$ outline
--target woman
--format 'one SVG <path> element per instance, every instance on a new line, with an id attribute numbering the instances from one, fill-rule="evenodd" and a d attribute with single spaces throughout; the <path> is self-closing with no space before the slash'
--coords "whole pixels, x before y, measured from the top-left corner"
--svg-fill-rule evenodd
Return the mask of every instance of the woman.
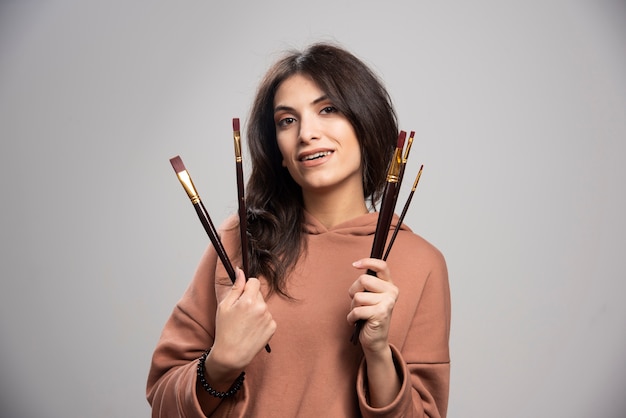
<path id="1" fill-rule="evenodd" d="M 153 356 L 147 393 L 155 417 L 243 416 L 248 417 L 437 417 L 446 415 L 448 398 L 450 302 L 446 265 L 442 253 L 403 225 L 387 261 L 369 258 L 378 214 L 372 208 L 382 194 L 389 160 L 397 143 L 398 127 L 389 95 L 377 78 L 355 55 L 330 44 L 315 44 L 303 52 L 293 52 L 273 65 L 260 85 L 252 110 L 247 135 L 253 169 L 247 185 L 248 229 L 250 236 L 250 279 L 237 268 L 237 281 L 232 285 L 212 246 L 206 250 L 191 284 L 169 318 Z M 241 260 L 238 220 L 233 216 L 220 227 L 221 238 L 235 266 Z M 364 322 L 357 345 L 349 342 L 357 319 Z M 272 353 L 265 352 L 264 346 L 271 341 Z M 377 276 L 365 274 L 370 268 Z"/>

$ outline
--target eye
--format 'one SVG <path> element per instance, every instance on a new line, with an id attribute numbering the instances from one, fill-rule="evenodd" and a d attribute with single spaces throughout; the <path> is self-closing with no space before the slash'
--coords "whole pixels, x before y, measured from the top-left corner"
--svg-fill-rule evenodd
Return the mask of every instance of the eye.
<path id="1" fill-rule="evenodd" d="M 295 118 L 291 117 L 284 117 L 286 118 L 279 119 L 276 123 L 277 126 L 283 128 L 295 122 Z"/>
<path id="2" fill-rule="evenodd" d="M 336 113 L 338 112 L 337 108 L 331 105 L 327 106 L 326 106 L 319 112 L 322 114 L 329 114 Z"/>

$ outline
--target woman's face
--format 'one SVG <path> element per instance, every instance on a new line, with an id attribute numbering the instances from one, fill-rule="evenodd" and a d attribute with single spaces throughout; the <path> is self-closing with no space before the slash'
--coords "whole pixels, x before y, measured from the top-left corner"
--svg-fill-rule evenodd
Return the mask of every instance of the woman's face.
<path id="1" fill-rule="evenodd" d="M 357 194 L 362 200 L 363 196 L 361 156 L 359 143 L 351 123 L 336 109 L 331 101 L 312 79 L 300 74 L 294 74 L 279 85 L 274 98 L 274 118 L 278 146 L 283 158 L 282 165 L 287 168 L 292 177 L 301 187 L 306 198 L 307 193 L 315 194 L 335 192 Z"/>

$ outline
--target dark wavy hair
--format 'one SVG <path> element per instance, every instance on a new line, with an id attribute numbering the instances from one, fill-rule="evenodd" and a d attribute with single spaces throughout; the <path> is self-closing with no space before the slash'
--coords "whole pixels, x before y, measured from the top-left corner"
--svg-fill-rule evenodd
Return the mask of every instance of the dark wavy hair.
<path id="1" fill-rule="evenodd" d="M 332 44 L 317 43 L 302 51 L 290 51 L 269 69 L 259 87 L 251 109 L 247 131 L 247 139 L 251 162 L 251 171 L 246 190 L 247 217 L 250 248 L 250 276 L 263 276 L 267 279 L 271 292 L 277 292 L 287 297 L 285 278 L 302 253 L 306 251 L 302 226 L 304 216 L 302 190 L 282 165 L 282 157 L 277 144 L 274 117 L 274 100 L 276 92 L 281 83 L 292 75 L 301 74 L 311 78 L 352 125 L 361 147 L 364 198 L 370 201 L 372 209 L 380 198 L 383 190 L 388 166 L 397 142 L 398 130 L 397 117 L 389 95 L 379 78 L 359 59 L 348 51 Z"/>

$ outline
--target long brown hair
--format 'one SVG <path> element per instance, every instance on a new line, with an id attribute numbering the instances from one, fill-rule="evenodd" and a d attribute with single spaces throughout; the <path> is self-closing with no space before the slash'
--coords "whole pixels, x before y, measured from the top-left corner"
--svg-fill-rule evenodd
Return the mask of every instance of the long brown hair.
<path id="1" fill-rule="evenodd" d="M 273 110 L 275 93 L 281 83 L 294 74 L 302 74 L 311 78 L 352 125 L 359 141 L 361 151 L 364 194 L 373 207 L 380 198 L 383 190 L 388 164 L 395 148 L 398 133 L 397 118 L 388 93 L 379 79 L 364 63 L 351 53 L 337 46 L 325 43 L 317 43 L 302 51 L 291 51 L 271 67 L 260 84 L 251 110 L 247 131 L 247 139 L 252 167 L 247 185 L 248 231 L 250 235 L 250 276 L 265 276 L 271 291 L 287 296 L 285 279 L 287 275 L 305 249 L 302 226 L 304 215 L 301 189 L 282 165 L 282 157 L 277 144 Z"/>

